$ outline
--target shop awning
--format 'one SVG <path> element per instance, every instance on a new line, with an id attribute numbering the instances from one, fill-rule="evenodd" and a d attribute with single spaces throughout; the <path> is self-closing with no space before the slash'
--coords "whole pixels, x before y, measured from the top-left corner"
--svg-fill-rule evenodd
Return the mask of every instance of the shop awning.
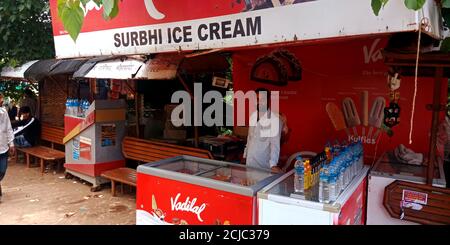
<path id="1" fill-rule="evenodd" d="M 24 74 L 27 69 L 32 65 L 37 62 L 38 62 L 36 59 L 35 61 L 31 61 L 27 62 L 20 66 L 16 67 L 4 67 L 2 70 L 0 77 L 4 79 L 18 79 L 23 80 L 25 79 Z"/>
<path id="2" fill-rule="evenodd" d="M 73 78 L 84 78 L 95 65 L 100 62 L 105 61 L 118 59 L 112 56 L 106 56 L 104 57 L 99 57 L 90 59 L 87 61 L 73 74 Z"/>
<path id="3" fill-rule="evenodd" d="M 52 66 L 50 71 L 48 74 L 49 76 L 60 75 L 68 74 L 72 74 L 78 70 L 88 59 L 68 59 L 66 60 L 61 60 Z"/>
<path id="4" fill-rule="evenodd" d="M 47 76 L 48 76 L 54 65 L 61 61 L 54 59 L 48 59 L 46 60 L 40 60 L 30 66 L 24 73 L 24 78 L 31 81 L 39 81 L 43 79 Z"/>
<path id="5" fill-rule="evenodd" d="M 145 56 L 115 57 L 117 58 L 105 58 L 101 60 L 97 58 L 92 59 L 87 62 L 74 74 L 74 78 L 85 78 L 108 79 L 114 79 L 125 80 L 129 79 L 152 80 L 167 80 L 174 79 L 183 56 L 176 54 L 161 54 L 149 59 Z"/>

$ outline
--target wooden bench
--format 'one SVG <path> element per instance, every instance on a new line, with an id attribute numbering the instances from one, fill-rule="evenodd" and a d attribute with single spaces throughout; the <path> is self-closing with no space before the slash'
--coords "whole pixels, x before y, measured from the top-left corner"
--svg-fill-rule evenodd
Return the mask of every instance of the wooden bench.
<path id="1" fill-rule="evenodd" d="M 33 147 L 25 148 L 17 148 L 17 152 L 21 152 L 25 154 L 27 168 L 30 168 L 30 156 L 36 157 L 36 158 L 40 159 L 40 170 L 43 175 L 45 168 L 45 161 L 60 161 L 65 159 L 65 152 L 54 149 L 55 144 L 64 145 L 63 141 L 64 135 L 64 129 L 62 128 L 53 127 L 49 125 L 44 124 L 41 128 L 41 136 L 40 140 L 49 142 L 51 145 L 51 147 L 41 146 L 43 145 L 38 145 Z M 16 157 L 17 160 L 17 154 Z"/>
<path id="2" fill-rule="evenodd" d="M 209 159 L 213 159 L 212 154 L 207 150 L 170 144 L 140 139 L 132 137 L 125 137 L 122 143 L 122 150 L 123 154 L 126 159 L 134 160 L 140 163 L 148 163 L 182 155 L 192 156 Z M 119 168 L 103 172 L 101 176 L 107 179 L 111 180 L 112 191 L 112 195 L 115 196 L 115 186 L 116 182 L 121 183 L 123 188 L 123 184 L 125 184 L 136 187 L 136 170 L 129 168 Z"/>

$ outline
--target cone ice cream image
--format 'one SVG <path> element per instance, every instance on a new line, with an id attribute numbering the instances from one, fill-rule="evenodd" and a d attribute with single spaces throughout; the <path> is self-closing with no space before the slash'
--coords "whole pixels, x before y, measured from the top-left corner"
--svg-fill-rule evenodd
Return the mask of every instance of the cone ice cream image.
<path id="1" fill-rule="evenodd" d="M 155 210 L 157 209 L 157 206 L 156 199 L 154 195 L 152 195 L 152 209 Z"/>

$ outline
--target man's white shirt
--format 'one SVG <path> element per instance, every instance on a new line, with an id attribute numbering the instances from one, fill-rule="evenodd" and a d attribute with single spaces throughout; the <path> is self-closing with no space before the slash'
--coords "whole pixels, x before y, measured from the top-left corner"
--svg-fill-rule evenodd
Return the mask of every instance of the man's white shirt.
<path id="1" fill-rule="evenodd" d="M 11 123 L 7 112 L 4 108 L 0 108 L 0 154 L 6 153 L 9 149 L 10 146 L 14 146 L 13 141 L 14 141 L 14 137 L 13 130 L 11 126 Z"/>
<path id="2" fill-rule="evenodd" d="M 250 125 L 247 140 L 247 145 L 244 152 L 244 159 L 245 157 L 247 166 L 257 167 L 267 169 L 277 166 L 280 154 L 280 143 L 282 127 L 282 122 L 277 114 L 273 113 L 270 110 L 261 116 L 259 121 L 257 119 L 258 111 L 251 114 L 250 119 Z"/>

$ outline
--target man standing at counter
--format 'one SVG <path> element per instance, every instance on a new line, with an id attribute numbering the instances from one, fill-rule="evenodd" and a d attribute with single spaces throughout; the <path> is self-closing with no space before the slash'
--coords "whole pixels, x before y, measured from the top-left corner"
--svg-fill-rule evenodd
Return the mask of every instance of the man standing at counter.
<path id="1" fill-rule="evenodd" d="M 256 90 L 257 109 L 250 117 L 250 125 L 247 140 L 247 145 L 244 152 L 242 163 L 245 163 L 249 166 L 269 169 L 276 173 L 282 172 L 278 165 L 280 153 L 280 144 L 282 128 L 282 122 L 277 114 L 271 111 L 271 93 L 266 89 L 260 88 Z"/>

